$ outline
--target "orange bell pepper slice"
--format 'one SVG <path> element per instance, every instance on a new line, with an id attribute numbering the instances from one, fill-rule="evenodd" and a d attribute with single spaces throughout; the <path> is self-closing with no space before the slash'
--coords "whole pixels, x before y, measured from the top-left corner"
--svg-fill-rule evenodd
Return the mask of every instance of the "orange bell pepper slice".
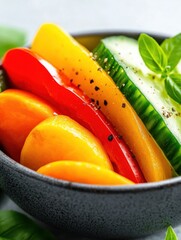
<path id="1" fill-rule="evenodd" d="M 51 63 L 66 75 L 72 82 L 78 86 L 91 98 L 98 104 L 101 110 L 110 121 L 132 150 L 147 181 L 157 181 L 167 179 L 173 177 L 173 169 L 164 154 L 155 141 L 151 136 L 144 125 L 122 93 L 117 88 L 113 81 L 100 67 L 92 58 L 92 56 L 89 51 L 82 46 L 73 38 L 56 25 L 52 24 L 43 24 L 36 35 L 32 45 L 32 50 Z"/>
<path id="2" fill-rule="evenodd" d="M 31 130 L 39 123 L 48 117 L 56 115 L 57 110 L 46 102 L 40 98 L 30 93 L 21 90 L 13 89 L 8 89 L 1 93 L 0 94 L 0 145 L 2 148 L 10 157 L 19 162 L 20 158 L 20 153 L 23 146 L 25 140 Z"/>
<path id="3" fill-rule="evenodd" d="M 67 161 L 63 160 L 65 161 L 61 161 L 53 162 L 43 166 L 37 170 L 38 173 L 55 178 L 68 181 L 82 183 L 88 184 L 103 185 L 130 185 L 134 184 L 132 181 L 114 172 L 96 165 L 89 163 L 83 162 Z"/>

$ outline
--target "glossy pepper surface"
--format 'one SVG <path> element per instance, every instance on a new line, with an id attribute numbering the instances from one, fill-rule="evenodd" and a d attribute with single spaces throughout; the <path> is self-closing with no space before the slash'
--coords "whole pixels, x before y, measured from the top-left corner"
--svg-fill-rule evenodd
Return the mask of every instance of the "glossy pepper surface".
<path id="1" fill-rule="evenodd" d="M 69 116 L 92 132 L 101 142 L 110 159 L 115 170 L 121 175 L 137 183 L 146 181 L 145 180 L 136 161 L 129 150 L 127 146 L 114 129 L 110 123 L 100 111 L 94 106 L 89 98 L 78 88 L 72 85 L 68 78 L 67 78 L 49 63 L 28 49 L 19 48 L 10 50 L 5 56 L 3 60 L 3 66 L 9 78 L 9 83 L 11 87 L 23 89 L 31 92 L 47 100 L 58 108 L 62 114 Z"/>

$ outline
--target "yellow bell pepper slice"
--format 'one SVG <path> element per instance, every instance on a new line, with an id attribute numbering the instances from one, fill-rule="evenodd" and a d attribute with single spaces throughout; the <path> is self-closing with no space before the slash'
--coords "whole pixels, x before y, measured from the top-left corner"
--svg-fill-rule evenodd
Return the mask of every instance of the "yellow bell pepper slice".
<path id="1" fill-rule="evenodd" d="M 147 181 L 157 181 L 167 179 L 173 177 L 173 169 L 164 154 L 155 141 L 151 136 L 142 122 L 126 99 L 116 86 L 111 78 L 104 72 L 93 58 L 91 53 L 81 45 L 72 37 L 56 25 L 47 23 L 41 26 L 32 44 L 32 50 L 48 61 L 69 77 L 70 81 L 81 88 L 90 98 L 94 99 L 101 109 L 101 110 L 111 122 L 118 132 L 124 139 L 134 154 Z"/>

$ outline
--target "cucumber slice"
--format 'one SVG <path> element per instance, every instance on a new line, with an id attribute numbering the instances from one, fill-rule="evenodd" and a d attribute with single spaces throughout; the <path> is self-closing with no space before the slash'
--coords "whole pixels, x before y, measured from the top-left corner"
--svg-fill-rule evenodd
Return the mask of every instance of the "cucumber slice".
<path id="1" fill-rule="evenodd" d="M 7 87 L 6 80 L 6 78 L 4 70 L 3 71 L 2 67 L 0 67 L 0 92 L 4 91 Z"/>
<path id="2" fill-rule="evenodd" d="M 103 39 L 93 52 L 95 58 L 100 65 L 112 78 L 121 91 L 126 97 L 142 120 L 147 128 L 158 144 L 178 174 L 181 175 L 181 105 L 179 104 L 169 97 L 165 90 L 164 82 L 159 75 L 156 75 L 146 67 L 139 53 L 137 40 L 123 36 L 116 36 L 114 37 L 110 37 Z"/>

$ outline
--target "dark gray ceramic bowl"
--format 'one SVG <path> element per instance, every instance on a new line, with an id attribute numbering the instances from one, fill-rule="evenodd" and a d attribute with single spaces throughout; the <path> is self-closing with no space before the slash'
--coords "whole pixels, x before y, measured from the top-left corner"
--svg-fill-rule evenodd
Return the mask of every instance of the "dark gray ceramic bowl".
<path id="1" fill-rule="evenodd" d="M 129 239 L 148 235 L 164 229 L 169 225 L 175 226 L 181 222 L 181 177 L 160 182 L 141 184 L 134 186 L 106 187 L 81 184 L 58 180 L 41 175 L 20 165 L 0 151 L 0 186 L 9 196 L 13 201 L 29 214 L 46 223 L 61 230 L 75 233 L 79 235 L 103 239 L 120 238 Z M 78 37 L 79 41 L 91 49 L 101 37 L 107 34 Z M 138 36 L 138 34 L 132 34 L 124 33 L 125 35 L 134 36 Z"/>

